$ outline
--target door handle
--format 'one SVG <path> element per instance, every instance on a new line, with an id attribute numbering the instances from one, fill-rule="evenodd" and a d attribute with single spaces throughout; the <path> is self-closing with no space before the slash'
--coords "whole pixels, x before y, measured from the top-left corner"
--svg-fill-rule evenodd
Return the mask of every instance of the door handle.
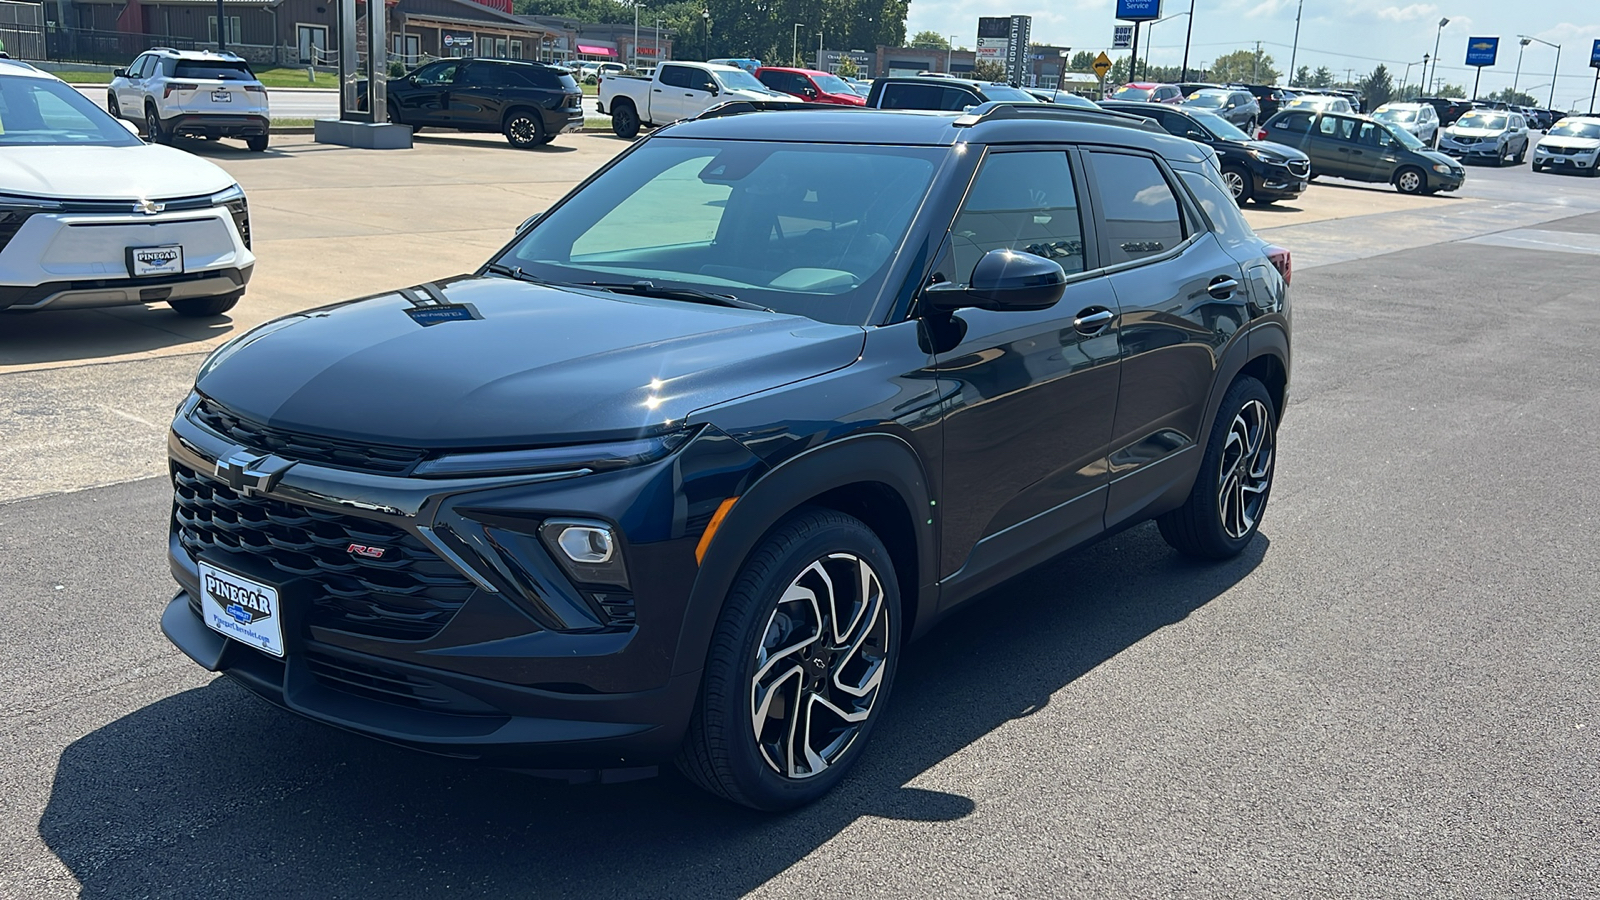
<path id="1" fill-rule="evenodd" d="M 658 89 L 653 89 L 653 92 L 658 93 L 664 92 L 661 90 L 663 89 L 656 88 Z"/>
<path id="2" fill-rule="evenodd" d="M 1215 299 L 1223 300 L 1230 299 L 1239 286 L 1239 281 L 1229 276 L 1224 275 L 1214 278 L 1208 285 L 1207 292 Z"/>
<path id="3" fill-rule="evenodd" d="M 1108 309 L 1096 306 L 1083 309 L 1078 313 L 1073 322 L 1074 329 L 1085 335 L 1094 335 L 1104 330 L 1115 318 L 1115 313 Z"/>

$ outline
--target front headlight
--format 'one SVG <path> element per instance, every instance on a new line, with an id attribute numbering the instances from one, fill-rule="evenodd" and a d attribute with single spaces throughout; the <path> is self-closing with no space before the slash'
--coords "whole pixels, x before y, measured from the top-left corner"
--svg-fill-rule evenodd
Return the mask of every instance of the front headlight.
<path id="1" fill-rule="evenodd" d="M 228 188 L 212 195 L 210 199 L 213 205 L 224 206 L 228 209 L 238 231 L 242 242 L 247 249 L 251 247 L 251 233 L 247 199 L 241 186 L 236 183 Z"/>
<path id="2" fill-rule="evenodd" d="M 1442 163 L 1437 163 L 1432 166 L 1434 171 L 1440 174 L 1449 175 L 1452 171 L 1452 167 Z"/>
<path id="3" fill-rule="evenodd" d="M 1250 148 L 1246 151 L 1254 158 L 1263 162 L 1277 164 L 1282 164 L 1287 162 L 1288 158 L 1275 153 L 1254 148 Z"/>
<path id="4" fill-rule="evenodd" d="M 594 472 L 646 464 L 663 458 L 684 444 L 690 435 L 687 430 L 659 436 L 618 442 L 491 452 L 451 454 L 420 463 L 413 472 L 418 477 L 468 477 L 566 472 Z"/>
<path id="5" fill-rule="evenodd" d="M 47 212 L 60 210 L 63 204 L 59 201 L 53 199 L 0 193 L 0 214 L 17 213 L 30 214 L 40 212 Z"/>

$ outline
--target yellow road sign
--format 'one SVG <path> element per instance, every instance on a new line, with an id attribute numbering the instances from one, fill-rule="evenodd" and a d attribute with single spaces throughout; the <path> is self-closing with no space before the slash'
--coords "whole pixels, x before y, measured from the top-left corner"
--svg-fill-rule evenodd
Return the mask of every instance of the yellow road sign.
<path id="1" fill-rule="evenodd" d="M 1093 63 L 1093 68 L 1099 78 L 1103 79 L 1112 66 L 1112 61 L 1103 50 L 1096 58 Z"/>

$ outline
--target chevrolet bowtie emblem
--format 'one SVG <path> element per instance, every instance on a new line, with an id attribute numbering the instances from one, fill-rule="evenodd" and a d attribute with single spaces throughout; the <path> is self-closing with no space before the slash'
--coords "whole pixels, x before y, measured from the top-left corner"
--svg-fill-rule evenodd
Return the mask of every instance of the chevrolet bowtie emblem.
<path id="1" fill-rule="evenodd" d="M 257 456 L 247 453 L 236 453 L 228 458 L 217 460 L 215 474 L 237 492 L 246 495 L 271 490 L 294 463 L 275 456 Z"/>
<path id="2" fill-rule="evenodd" d="M 164 211 L 165 207 L 165 203 L 156 202 L 146 199 L 140 199 L 134 205 L 134 211 L 148 215 L 153 215 Z"/>

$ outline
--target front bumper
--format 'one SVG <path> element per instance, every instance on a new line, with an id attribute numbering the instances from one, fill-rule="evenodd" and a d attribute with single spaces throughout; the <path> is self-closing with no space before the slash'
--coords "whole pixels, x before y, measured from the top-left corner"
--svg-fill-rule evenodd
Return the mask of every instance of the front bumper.
<path id="1" fill-rule="evenodd" d="M 584 127 L 585 116 L 581 106 L 574 108 L 566 108 L 545 112 L 545 125 L 549 133 L 558 134 L 572 133 L 579 131 Z"/>
<path id="2" fill-rule="evenodd" d="M 1441 139 L 1438 150 L 1454 157 L 1466 159 L 1482 159 L 1499 160 L 1502 145 L 1494 141 L 1469 144 L 1460 144 L 1446 137 Z"/>
<path id="3" fill-rule="evenodd" d="M 185 113 L 163 120 L 163 127 L 171 134 L 210 137 L 244 137 L 266 135 L 270 130 L 270 120 L 266 115 L 248 114 L 203 114 Z"/>
<path id="4" fill-rule="evenodd" d="M 1580 154 L 1553 153 L 1543 148 L 1536 148 L 1533 158 L 1533 165 L 1537 167 L 1549 167 L 1553 169 L 1590 173 L 1600 166 L 1600 151 L 1586 151 Z"/>
<path id="5" fill-rule="evenodd" d="M 698 570 L 693 548 L 712 510 L 758 467 L 742 446 L 716 435 L 698 437 L 656 464 L 551 480 L 511 476 L 435 479 L 358 472 L 302 461 L 286 466 L 264 489 L 238 488 L 216 472 L 217 461 L 253 457 L 279 467 L 287 461 L 244 448 L 188 418 L 192 397 L 174 423 L 168 446 L 178 493 L 168 559 L 180 591 L 163 613 L 162 628 L 172 642 L 207 669 L 224 673 L 268 701 L 325 724 L 415 749 L 528 770 L 630 770 L 653 765 L 676 752 L 696 699 L 705 648 L 681 650 L 689 598 Z M 277 658 L 211 630 L 200 617 L 199 559 L 279 590 L 285 656 Z M 632 587 L 596 600 L 594 586 L 574 583 L 563 574 L 535 535 L 546 516 L 601 519 L 616 526 Z M 384 544 L 400 552 L 404 565 L 364 562 L 345 553 L 345 540 Z"/>
<path id="6" fill-rule="evenodd" d="M 30 286 L 0 286 L 0 310 L 12 312 L 96 308 L 165 302 L 172 300 L 221 296 L 243 290 L 249 281 L 254 266 L 211 270 L 169 277 L 109 279 L 51 282 Z"/>
<path id="7" fill-rule="evenodd" d="M 1308 188 L 1310 167 L 1308 162 L 1300 167 L 1301 171 L 1295 171 L 1289 164 L 1261 162 L 1254 169 L 1253 174 L 1254 182 L 1253 186 L 1254 196 L 1267 199 L 1292 199 L 1298 197 Z"/>

